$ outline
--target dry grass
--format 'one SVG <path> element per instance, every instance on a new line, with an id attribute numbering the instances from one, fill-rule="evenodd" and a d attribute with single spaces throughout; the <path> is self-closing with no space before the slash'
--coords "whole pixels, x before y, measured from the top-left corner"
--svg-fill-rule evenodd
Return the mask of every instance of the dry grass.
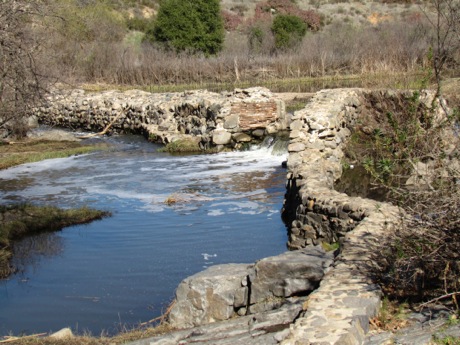
<path id="1" fill-rule="evenodd" d="M 87 335 L 75 336 L 63 339 L 56 339 L 52 337 L 40 335 L 34 335 L 19 337 L 5 337 L 0 342 L 1 343 L 16 345 L 118 345 L 133 341 L 161 335 L 173 331 L 173 330 L 168 323 L 165 322 L 155 326 L 140 329 L 126 330 L 112 337 L 104 336 L 96 337 Z"/>

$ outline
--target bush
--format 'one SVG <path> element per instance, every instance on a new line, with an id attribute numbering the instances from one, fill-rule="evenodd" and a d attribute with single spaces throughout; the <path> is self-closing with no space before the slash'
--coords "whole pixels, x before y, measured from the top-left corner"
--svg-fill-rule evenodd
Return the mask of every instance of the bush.
<path id="1" fill-rule="evenodd" d="M 122 16 L 115 13 L 108 5 L 103 2 L 91 2 L 85 5 L 76 0 L 63 0 L 54 4 L 55 19 L 57 18 L 54 24 L 58 32 L 63 36 L 65 40 L 70 40 L 76 42 L 90 42 L 94 41 L 105 42 L 120 42 L 125 35 L 126 29 L 125 23 Z"/>
<path id="2" fill-rule="evenodd" d="M 257 3 L 255 11 L 255 21 L 261 21 L 259 20 L 265 21 L 271 18 L 272 13 L 296 16 L 302 19 L 303 22 L 312 30 L 319 30 L 321 21 L 320 16 L 316 11 L 310 10 L 304 10 L 299 8 L 296 3 L 290 0 L 268 0 Z"/>
<path id="3" fill-rule="evenodd" d="M 292 47 L 300 43 L 301 39 L 305 36 L 307 28 L 306 24 L 298 17 L 290 15 L 278 15 L 275 19 L 272 26 L 272 31 L 274 35 L 275 39 L 275 47 L 283 49 Z"/>
<path id="4" fill-rule="evenodd" d="M 220 11 L 220 4 L 218 0 L 197 0 L 193 1 L 181 0 L 166 0 L 162 2 L 153 30 L 148 31 L 146 37 L 147 40 L 159 43 L 178 52 L 183 51 L 189 51 L 193 53 L 201 52 L 208 56 L 217 54 L 223 47 L 224 37 L 223 22 Z"/>

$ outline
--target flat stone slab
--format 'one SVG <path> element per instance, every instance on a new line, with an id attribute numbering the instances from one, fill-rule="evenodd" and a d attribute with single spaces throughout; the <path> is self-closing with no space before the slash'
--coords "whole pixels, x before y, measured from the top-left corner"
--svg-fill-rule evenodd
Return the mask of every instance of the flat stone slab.
<path id="1" fill-rule="evenodd" d="M 206 325 L 173 332 L 160 336 L 144 339 L 129 343 L 127 345 L 180 345 L 192 344 L 209 345 L 258 344 L 263 345 L 276 344 L 289 334 L 286 331 L 291 323 L 295 320 L 302 311 L 302 306 L 306 298 L 296 298 L 290 300 L 279 309 L 269 312 L 256 314 L 240 317 L 227 321 L 211 323 Z"/>

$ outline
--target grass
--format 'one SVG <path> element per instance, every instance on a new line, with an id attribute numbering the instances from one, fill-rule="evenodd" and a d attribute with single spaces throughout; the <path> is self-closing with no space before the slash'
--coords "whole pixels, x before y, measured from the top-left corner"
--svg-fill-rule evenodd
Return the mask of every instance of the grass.
<path id="1" fill-rule="evenodd" d="M 85 207 L 65 210 L 54 207 L 46 206 L 37 206 L 25 204 L 20 205 L 4 206 L 0 206 L 0 218 L 1 222 L 0 229 L 0 278 L 4 278 L 12 272 L 12 268 L 9 265 L 9 260 L 11 256 L 11 242 L 22 238 L 43 232 L 49 232 L 56 231 L 68 226 L 88 223 L 94 220 L 97 220 L 110 215 L 108 212 L 96 210 Z"/>
<path id="2" fill-rule="evenodd" d="M 179 139 L 179 140 L 172 142 L 169 143 L 165 146 L 158 151 L 164 152 L 175 153 L 185 153 L 202 152 L 198 142 L 196 140 L 190 139 Z"/>
<path id="3" fill-rule="evenodd" d="M 116 89 L 121 91 L 130 90 L 134 88 L 154 93 L 180 92 L 201 89 L 206 89 L 209 91 L 217 92 L 233 90 L 236 88 L 247 88 L 255 86 L 255 85 L 268 88 L 273 92 L 310 92 L 325 88 L 338 87 L 371 87 L 382 88 L 389 87 L 405 89 L 414 87 L 420 76 L 419 73 L 400 73 L 392 75 L 381 73 L 368 73 L 363 75 L 341 74 L 319 77 L 270 78 L 245 80 L 238 82 L 231 83 L 215 82 L 191 83 L 171 83 L 148 85 L 119 85 L 99 83 L 95 84 L 86 83 L 78 86 L 86 91 L 93 92 L 98 92 Z"/>
<path id="4" fill-rule="evenodd" d="M 34 141 L 23 141 L 12 144 L 0 144 L 0 170 L 5 169 L 22 164 L 36 162 L 47 159 L 58 158 L 63 158 L 77 155 L 90 153 L 99 150 L 107 149 L 109 147 L 105 144 L 98 144 L 86 145 L 81 142 L 74 142 Z"/>

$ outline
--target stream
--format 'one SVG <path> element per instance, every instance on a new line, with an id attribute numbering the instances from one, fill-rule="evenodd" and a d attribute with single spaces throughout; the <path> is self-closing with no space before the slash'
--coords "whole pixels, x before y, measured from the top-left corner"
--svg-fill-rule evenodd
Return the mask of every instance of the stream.
<path id="1" fill-rule="evenodd" d="M 62 159 L 53 159 L 0 171 L 0 204 L 28 202 L 40 205 L 54 205 L 64 208 L 87 206 L 112 212 L 111 217 L 85 225 L 73 226 L 54 233 L 49 233 L 24 239 L 15 245 L 13 263 L 19 271 L 5 280 L 0 280 L 0 335 L 51 332 L 70 326 L 75 333 L 110 334 L 135 327 L 162 314 L 173 299 L 175 289 L 182 279 L 215 264 L 228 263 L 251 263 L 261 258 L 278 254 L 286 250 L 287 232 L 280 215 L 285 189 L 286 172 L 280 165 L 286 158 L 286 153 L 273 154 L 273 145 L 263 145 L 244 152 L 234 152 L 209 155 L 172 155 L 158 151 L 160 146 L 149 143 L 139 136 L 116 136 L 102 139 L 112 144 L 111 150 Z"/>

